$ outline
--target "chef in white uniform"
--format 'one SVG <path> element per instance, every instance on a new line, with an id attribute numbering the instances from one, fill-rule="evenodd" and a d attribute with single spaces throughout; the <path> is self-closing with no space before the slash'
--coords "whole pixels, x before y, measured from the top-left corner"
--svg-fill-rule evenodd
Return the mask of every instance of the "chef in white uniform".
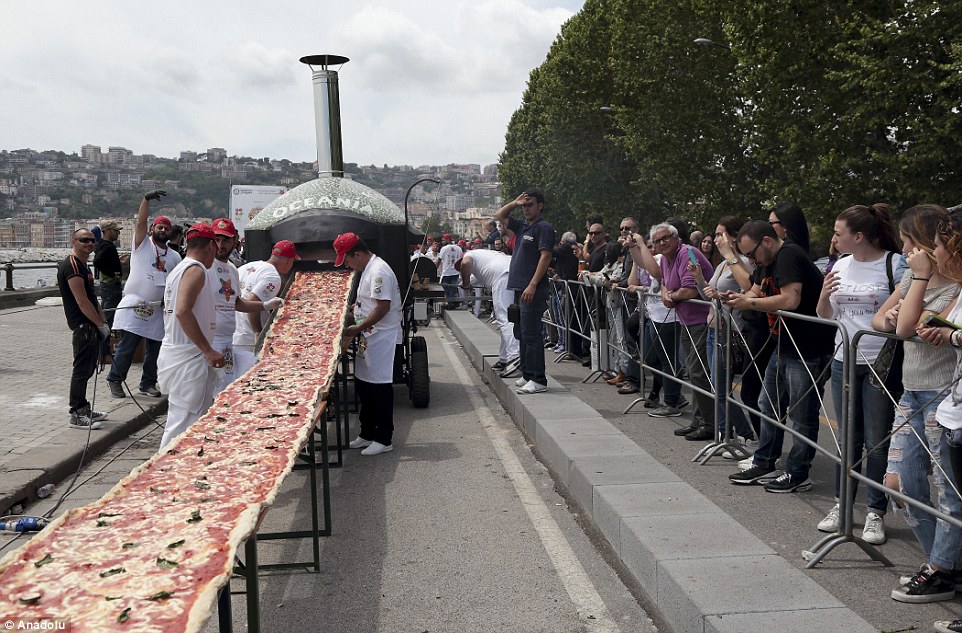
<path id="1" fill-rule="evenodd" d="M 186 234 L 187 256 L 168 276 L 164 294 L 164 319 L 165 333 L 158 360 L 158 378 L 161 389 L 168 394 L 168 413 L 161 445 L 161 449 L 196 421 L 209 407 L 213 399 L 213 389 L 216 375 L 213 370 L 224 366 L 224 355 L 212 347 L 216 326 L 215 293 L 212 288 L 208 271 L 215 258 L 216 248 L 214 231 L 209 224 L 198 223 L 192 226 Z"/>
<path id="2" fill-rule="evenodd" d="M 363 240 L 353 233 L 345 233 L 335 238 L 334 247 L 337 254 L 335 266 L 346 265 L 360 275 L 356 299 L 353 309 L 354 325 L 345 328 L 343 333 L 345 346 L 357 336 L 358 343 L 355 361 L 355 389 L 360 405 L 358 416 L 361 426 L 359 436 L 350 443 L 351 448 L 363 448 L 362 455 L 378 455 L 392 450 L 394 393 L 393 388 L 394 357 L 397 344 L 401 343 L 401 301 L 398 282 L 394 272 L 384 260 L 372 253 Z"/>
<path id="3" fill-rule="evenodd" d="M 456 266 L 462 278 L 462 288 L 468 290 L 474 287 L 470 280 L 473 274 L 479 285 L 491 289 L 496 324 L 501 334 L 501 342 L 499 350 L 499 362 L 493 366 L 498 370 L 504 369 L 507 364 L 519 357 L 520 342 L 514 337 L 514 325 L 507 319 L 507 308 L 514 300 L 514 292 L 507 289 L 507 281 L 512 257 L 498 251 L 481 249 L 468 251 Z"/>

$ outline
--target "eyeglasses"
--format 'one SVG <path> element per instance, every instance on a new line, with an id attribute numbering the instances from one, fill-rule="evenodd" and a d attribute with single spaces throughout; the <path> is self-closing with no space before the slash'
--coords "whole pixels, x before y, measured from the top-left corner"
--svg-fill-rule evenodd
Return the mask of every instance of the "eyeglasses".
<path id="1" fill-rule="evenodd" d="M 78 242 L 86 244 L 95 243 L 95 238 L 89 237 L 83 237 L 81 238 L 76 238 Z"/>
<path id="2" fill-rule="evenodd" d="M 755 255 L 759 247 L 761 246 L 763 242 L 761 241 L 756 244 L 756 245 L 750 252 L 745 254 L 750 260 L 755 260 Z"/>
<path id="3" fill-rule="evenodd" d="M 660 238 L 652 239 L 652 243 L 655 244 L 663 244 L 668 242 L 674 237 L 669 234 L 664 236 Z"/>
<path id="4" fill-rule="evenodd" d="M 622 226 L 624 227 L 620 227 L 620 231 L 623 232 L 629 232 L 634 230 L 634 227 L 628 226 Z"/>
<path id="5" fill-rule="evenodd" d="M 590 231 L 589 230 L 588 235 L 603 235 L 604 233 L 604 231 Z"/>

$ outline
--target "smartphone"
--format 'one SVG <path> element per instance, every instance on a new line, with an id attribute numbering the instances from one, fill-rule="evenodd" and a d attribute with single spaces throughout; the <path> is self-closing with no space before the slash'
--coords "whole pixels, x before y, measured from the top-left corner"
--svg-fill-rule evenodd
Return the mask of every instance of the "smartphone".
<path id="1" fill-rule="evenodd" d="M 947 327 L 954 330 L 962 329 L 962 326 L 946 319 L 935 313 L 929 315 L 923 320 L 922 325 L 928 327 Z"/>
<path id="2" fill-rule="evenodd" d="M 693 248 L 689 248 L 688 250 L 688 254 L 690 261 L 693 266 L 698 264 Z"/>

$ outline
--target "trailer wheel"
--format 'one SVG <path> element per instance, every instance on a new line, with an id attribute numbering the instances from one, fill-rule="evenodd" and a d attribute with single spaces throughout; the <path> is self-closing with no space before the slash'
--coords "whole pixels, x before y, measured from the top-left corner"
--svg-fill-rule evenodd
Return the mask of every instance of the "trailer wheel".
<path id="1" fill-rule="evenodd" d="M 419 408 L 426 408 L 430 402 L 430 382 L 426 342 L 423 337 L 413 337 L 411 341 L 411 353 L 409 369 L 409 388 L 410 398 L 414 407 Z"/>

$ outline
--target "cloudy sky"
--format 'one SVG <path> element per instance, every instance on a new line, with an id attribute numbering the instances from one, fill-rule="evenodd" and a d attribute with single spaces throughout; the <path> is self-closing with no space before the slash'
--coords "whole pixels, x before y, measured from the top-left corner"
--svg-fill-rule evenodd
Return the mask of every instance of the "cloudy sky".
<path id="1" fill-rule="evenodd" d="M 4 14 L 0 26 L 0 149 L 51 149 L 79 152 L 83 144 L 126 147 L 135 153 L 174 157 L 181 151 L 223 147 L 231 154 L 307 161 L 316 158 L 310 69 L 296 61 L 303 55 L 329 53 L 351 58 L 339 73 L 345 161 L 363 164 L 440 164 L 456 162 L 496 163 L 511 113 L 518 107 L 530 70 L 541 64 L 561 25 L 582 7 L 582 0 L 404 0 L 230 2 L 166 0 L 162 2 L 18 0 L 3 3 Z"/>

